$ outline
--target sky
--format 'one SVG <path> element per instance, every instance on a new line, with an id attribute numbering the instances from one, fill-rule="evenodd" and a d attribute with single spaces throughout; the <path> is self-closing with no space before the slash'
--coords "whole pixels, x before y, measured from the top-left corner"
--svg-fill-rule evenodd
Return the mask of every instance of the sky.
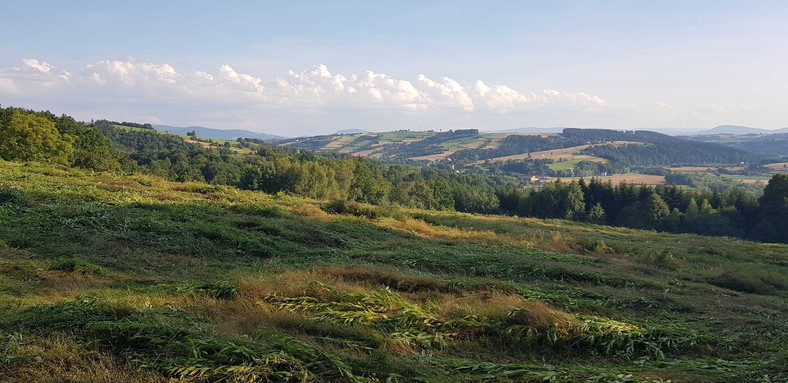
<path id="1" fill-rule="evenodd" d="M 566 127 L 658 130 L 676 132 L 706 129 L 725 124 L 771 129 L 788 127 L 788 2 L 782 1 L 395 1 L 226 1 L 27 1 L 4 7 L 0 34 L 0 104 L 70 114 L 81 120 L 105 118 L 118 121 L 247 130 L 287 136 L 327 134 L 344 128 L 375 131 L 473 128 L 490 131 L 530 127 Z"/>

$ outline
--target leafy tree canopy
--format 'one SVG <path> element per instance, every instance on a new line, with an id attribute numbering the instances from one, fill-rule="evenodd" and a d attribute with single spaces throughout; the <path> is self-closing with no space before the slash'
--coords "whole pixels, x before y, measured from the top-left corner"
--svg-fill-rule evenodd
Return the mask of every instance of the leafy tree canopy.
<path id="1" fill-rule="evenodd" d="M 26 114 L 15 111 L 8 120 L 0 123 L 0 157 L 9 160 L 24 160 L 50 162 L 69 164 L 74 151 L 73 144 L 75 140 L 73 136 L 60 133 L 53 122 L 43 117 L 39 117 L 31 114 Z"/>

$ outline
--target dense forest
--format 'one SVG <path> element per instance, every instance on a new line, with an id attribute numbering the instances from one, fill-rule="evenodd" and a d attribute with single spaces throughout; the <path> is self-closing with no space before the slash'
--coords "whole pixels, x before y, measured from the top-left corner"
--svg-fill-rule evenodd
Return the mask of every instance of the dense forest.
<path id="1" fill-rule="evenodd" d="M 154 130 L 123 130 L 116 127 L 120 123 L 103 120 L 88 124 L 78 122 L 69 116 L 14 108 L 0 109 L 0 158 L 9 160 L 52 162 L 100 171 L 139 172 L 157 175 L 173 181 L 196 181 L 236 186 L 243 189 L 275 193 L 283 192 L 316 199 L 401 205 L 405 207 L 478 213 L 492 213 L 564 219 L 666 231 L 735 236 L 766 241 L 788 241 L 788 175 L 775 175 L 759 200 L 737 188 L 723 192 L 708 192 L 671 186 L 612 185 L 595 180 L 548 184 L 539 189 L 525 189 L 515 185 L 515 179 L 504 175 L 458 172 L 403 165 L 389 165 L 354 157 L 314 152 L 272 145 L 254 139 L 239 139 L 231 145 L 204 146 L 188 142 L 177 136 L 158 133 Z M 652 145 L 676 140 L 667 136 L 648 132 L 589 131 L 565 129 L 567 145 L 594 139 L 606 141 L 623 140 L 630 136 L 650 144 L 618 147 L 630 162 L 677 161 L 647 149 Z M 510 171 L 544 171 L 545 162 L 501 163 Z M 731 161 L 752 158 L 749 154 L 722 147 L 720 160 Z M 520 143 L 531 142 L 535 149 L 540 141 L 532 136 L 511 136 Z M 644 157 L 630 156 L 629 147 L 642 149 Z M 472 136 L 475 130 L 452 132 Z M 243 148 L 247 152 L 239 153 L 232 148 Z"/>

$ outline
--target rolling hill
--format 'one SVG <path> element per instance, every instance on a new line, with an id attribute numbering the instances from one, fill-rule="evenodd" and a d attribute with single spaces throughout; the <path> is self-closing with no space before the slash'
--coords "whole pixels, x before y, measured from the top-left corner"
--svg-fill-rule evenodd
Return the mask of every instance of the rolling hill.
<path id="1" fill-rule="evenodd" d="M 185 135 L 189 132 L 194 131 L 198 137 L 223 140 L 234 140 L 238 138 L 248 138 L 259 139 L 265 141 L 275 141 L 284 139 L 284 137 L 262 133 L 254 132 L 246 130 L 231 130 L 208 128 L 199 126 L 179 127 L 164 125 L 152 125 L 155 129 L 162 131 L 180 135 Z"/>
<path id="2" fill-rule="evenodd" d="M 722 125 L 711 129 L 699 132 L 696 134 L 705 135 L 709 135 L 728 134 L 737 135 L 760 134 L 773 134 L 784 133 L 788 132 L 788 128 L 778 129 L 773 130 L 767 129 L 753 128 L 744 126 L 726 125 Z"/>
<path id="3" fill-rule="evenodd" d="M 760 134 L 709 134 L 684 137 L 689 140 L 714 143 L 731 147 L 736 149 L 768 156 L 788 156 L 788 132 L 784 133 Z"/>
<path id="4" fill-rule="evenodd" d="M 752 163 L 760 160 L 760 156 L 713 143 L 699 143 L 654 132 L 564 128 L 560 133 L 539 132 L 497 133 L 483 133 L 474 129 L 443 132 L 425 131 L 404 131 L 347 135 L 330 135 L 283 140 L 279 144 L 293 147 L 361 156 L 391 163 L 451 164 L 454 168 L 500 161 L 541 159 L 555 162 L 566 161 L 608 163 L 626 166 L 656 166 Z M 610 168 L 607 172 L 616 171 Z"/>

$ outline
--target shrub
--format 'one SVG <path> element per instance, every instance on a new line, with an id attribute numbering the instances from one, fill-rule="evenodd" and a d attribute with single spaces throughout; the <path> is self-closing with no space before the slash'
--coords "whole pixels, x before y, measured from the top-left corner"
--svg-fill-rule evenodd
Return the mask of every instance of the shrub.
<path id="1" fill-rule="evenodd" d="M 346 214 L 373 219 L 378 218 L 379 212 L 374 207 L 356 202 L 351 201 L 335 200 L 324 207 L 327 212 L 339 214 Z"/>

